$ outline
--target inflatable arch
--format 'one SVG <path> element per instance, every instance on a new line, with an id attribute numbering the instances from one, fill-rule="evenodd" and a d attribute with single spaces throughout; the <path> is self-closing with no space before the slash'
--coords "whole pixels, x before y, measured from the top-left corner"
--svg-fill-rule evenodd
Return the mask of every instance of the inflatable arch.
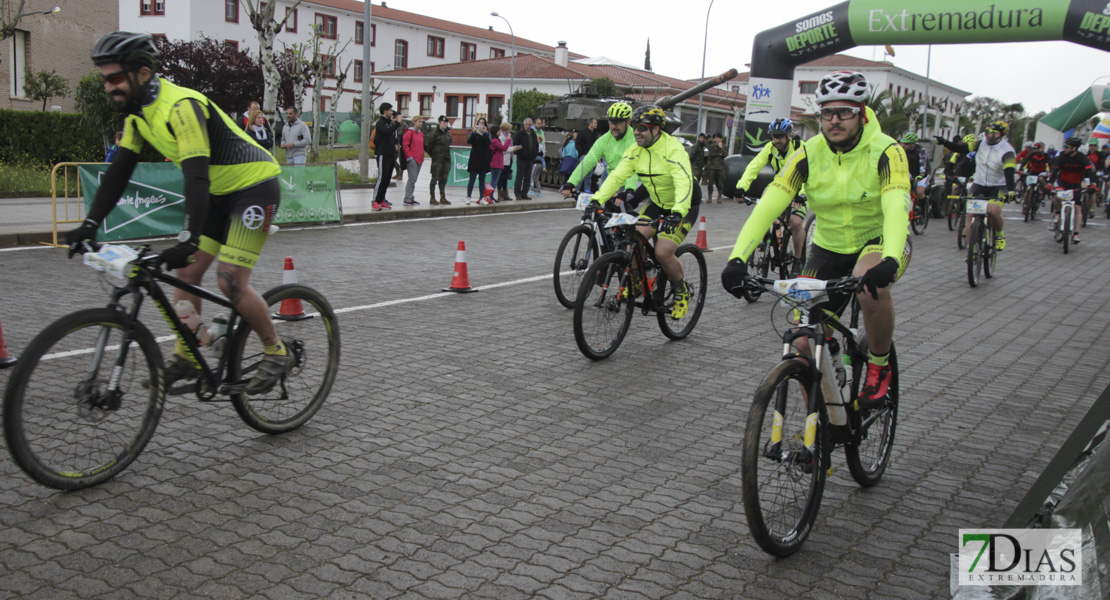
<path id="1" fill-rule="evenodd" d="M 789 117 L 794 70 L 798 65 L 860 45 L 902 44 L 907 45 L 1066 40 L 1110 52 L 1110 2 L 1103 0 L 936 0 L 929 2 L 914 0 L 848 0 L 816 13 L 762 32 L 755 36 L 746 110 L 744 154 L 755 154 L 768 139 L 766 128 L 774 119 Z"/>
<path id="2" fill-rule="evenodd" d="M 1065 135 L 1077 125 L 1103 111 L 1110 111 L 1110 86 L 1096 84 L 1059 108 L 1040 119 L 1037 124 L 1035 139 L 1062 149 Z M 1091 139 L 1108 136 L 1100 135 L 1096 132 Z M 1098 142 L 1100 146 L 1110 140 L 1103 139 Z M 1106 119 L 1099 127 L 1105 127 Z"/>

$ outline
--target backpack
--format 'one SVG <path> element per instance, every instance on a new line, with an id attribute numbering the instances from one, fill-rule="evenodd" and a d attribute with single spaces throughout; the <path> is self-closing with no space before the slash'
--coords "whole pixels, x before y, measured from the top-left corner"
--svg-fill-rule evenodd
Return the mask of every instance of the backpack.
<path id="1" fill-rule="evenodd" d="M 376 128 L 371 130 L 369 137 L 368 147 L 371 151 L 375 149 L 375 140 Z"/>

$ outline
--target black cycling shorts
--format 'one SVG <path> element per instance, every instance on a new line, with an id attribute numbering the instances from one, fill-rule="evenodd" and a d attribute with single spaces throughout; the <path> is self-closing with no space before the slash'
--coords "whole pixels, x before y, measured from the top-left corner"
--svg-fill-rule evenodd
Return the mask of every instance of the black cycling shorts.
<path id="1" fill-rule="evenodd" d="M 276 177 L 225 195 L 210 195 L 208 211 L 199 246 L 200 250 L 218 257 L 219 261 L 251 269 L 255 264 L 267 238 L 271 222 L 280 205 L 280 186 Z"/>
<path id="2" fill-rule="evenodd" d="M 883 243 L 881 236 L 868 241 L 859 252 L 847 254 L 836 253 L 823 248 L 815 244 L 811 246 L 809 258 L 800 276 L 823 280 L 836 279 L 851 276 L 856 264 L 863 255 L 874 253 L 882 253 Z M 905 248 L 902 256 L 899 260 L 899 267 L 895 278 L 896 282 L 904 273 L 912 257 L 912 239 L 907 237 Z M 838 315 L 844 311 L 850 298 L 847 294 L 830 294 L 830 305 Z"/>

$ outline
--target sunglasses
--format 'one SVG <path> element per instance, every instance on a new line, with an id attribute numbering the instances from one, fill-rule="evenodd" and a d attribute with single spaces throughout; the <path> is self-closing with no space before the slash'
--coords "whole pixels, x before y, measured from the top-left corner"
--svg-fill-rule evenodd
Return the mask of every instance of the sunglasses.
<path id="1" fill-rule="evenodd" d="M 106 75 L 100 74 L 102 81 L 115 85 L 119 85 L 127 80 L 127 71 L 120 70 Z"/>
<path id="2" fill-rule="evenodd" d="M 649 130 L 652 126 L 647 124 L 639 123 L 633 123 L 632 126 L 635 131 L 640 132 L 645 132 Z"/>
<path id="3" fill-rule="evenodd" d="M 821 121 L 832 121 L 834 115 L 842 121 L 853 118 L 859 114 L 861 110 L 859 107 L 835 107 L 831 108 L 822 108 L 819 113 Z"/>

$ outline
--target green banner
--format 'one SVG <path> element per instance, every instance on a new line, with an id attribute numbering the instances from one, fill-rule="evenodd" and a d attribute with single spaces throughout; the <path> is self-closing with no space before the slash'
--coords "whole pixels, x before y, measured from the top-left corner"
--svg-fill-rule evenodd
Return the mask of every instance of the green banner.
<path id="1" fill-rule="evenodd" d="M 98 239 L 108 241 L 176 235 L 181 229 L 184 216 L 184 199 L 183 178 L 181 170 L 171 163 L 138 163 L 116 207 L 105 219 L 98 234 Z M 334 166 L 296 167 L 282 166 L 280 175 L 281 201 L 273 223 L 280 224 L 322 222 L 337 222 L 342 220 L 338 202 L 336 171 Z M 78 168 L 86 211 L 91 206 L 101 179 L 108 168 L 108 164 L 82 164 Z"/>
<path id="2" fill-rule="evenodd" d="M 852 0 L 849 7 L 849 22 L 851 37 L 857 45 L 976 43 L 1048 40 L 1062 39 L 1069 3 L 1064 1 L 1026 0 L 967 1 L 941 0 L 925 3 L 916 1 L 866 0 Z"/>
<path id="3" fill-rule="evenodd" d="M 450 147 L 452 165 L 447 182 L 447 186 L 459 186 L 464 187 L 468 185 L 469 180 L 468 163 L 471 149 L 468 145 L 467 147 Z M 510 168 L 502 172 L 501 177 L 510 176 L 508 188 L 512 188 L 512 178 L 515 171 L 515 166 L 518 161 L 514 160 Z M 485 180 L 488 184 L 490 181 L 490 176 L 487 172 Z"/>

